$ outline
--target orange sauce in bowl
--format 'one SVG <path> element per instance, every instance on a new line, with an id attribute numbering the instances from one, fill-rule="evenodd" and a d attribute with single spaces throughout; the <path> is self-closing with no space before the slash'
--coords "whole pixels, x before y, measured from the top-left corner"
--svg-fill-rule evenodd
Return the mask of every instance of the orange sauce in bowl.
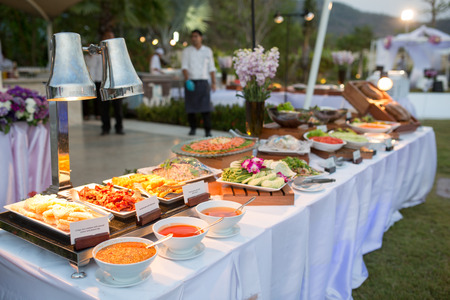
<path id="1" fill-rule="evenodd" d="M 217 217 L 233 217 L 241 214 L 241 211 L 234 211 L 237 209 L 230 207 L 212 207 L 210 208 L 205 209 L 200 213 L 207 215 Z"/>
<path id="2" fill-rule="evenodd" d="M 146 249 L 147 244 L 140 242 L 123 242 L 110 245 L 105 247 L 101 249 L 96 253 L 95 258 L 99 260 L 107 263 L 116 264 L 128 264 L 137 263 L 145 260 L 155 255 L 156 251 L 157 250 L 153 247 Z"/>
<path id="3" fill-rule="evenodd" d="M 387 125 L 377 124 L 362 124 L 358 126 L 362 128 L 375 129 L 383 129 L 387 128 Z"/>
<path id="4" fill-rule="evenodd" d="M 177 224 L 175 225 L 169 225 L 161 228 L 158 232 L 159 234 L 163 235 L 167 235 L 171 233 L 173 234 L 173 237 L 189 237 L 201 234 L 203 232 L 195 232 L 200 229 L 199 227 L 191 225 L 183 224 Z"/>

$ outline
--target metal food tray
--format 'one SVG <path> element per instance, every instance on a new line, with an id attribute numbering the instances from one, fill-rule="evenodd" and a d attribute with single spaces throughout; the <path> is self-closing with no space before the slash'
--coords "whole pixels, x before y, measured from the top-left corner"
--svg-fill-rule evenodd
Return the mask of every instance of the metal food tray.
<path id="1" fill-rule="evenodd" d="M 92 257 L 92 248 L 85 249 L 80 251 L 75 251 L 74 246 L 70 244 L 70 237 L 49 229 L 44 226 L 35 223 L 11 212 L 0 213 L 0 228 L 13 234 L 31 243 L 56 254 L 68 260 L 73 265 L 79 267 L 87 265 Z M 136 225 L 136 220 L 134 216 L 126 219 L 114 219 L 109 223 L 110 229 L 110 238 L 113 238 L 125 236 L 142 237 L 153 233 L 152 226 L 157 220 L 143 226 Z M 169 205 L 159 204 L 162 212 L 161 219 L 177 215 L 195 215 L 195 211 L 184 204 L 183 199 Z"/>

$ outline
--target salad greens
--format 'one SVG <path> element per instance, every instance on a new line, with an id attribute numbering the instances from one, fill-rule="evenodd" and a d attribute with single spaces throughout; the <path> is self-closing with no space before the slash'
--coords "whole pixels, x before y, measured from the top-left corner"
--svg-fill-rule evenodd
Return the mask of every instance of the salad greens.
<path id="1" fill-rule="evenodd" d="M 324 132 L 320 129 L 316 129 L 314 130 L 313 130 L 309 132 L 308 131 L 307 137 L 310 138 L 316 136 L 328 136 L 328 134 Z"/>
<path id="2" fill-rule="evenodd" d="M 277 106 L 277 110 L 280 111 L 294 111 L 295 109 L 291 103 L 289 102 L 284 102 L 286 103 L 281 103 Z"/>
<path id="3" fill-rule="evenodd" d="M 289 156 L 281 160 L 285 162 L 286 162 L 290 169 L 294 172 L 301 176 L 311 176 L 318 175 L 321 173 L 320 172 L 312 168 L 308 165 L 306 161 L 303 160 L 296 157 L 291 157 Z"/>

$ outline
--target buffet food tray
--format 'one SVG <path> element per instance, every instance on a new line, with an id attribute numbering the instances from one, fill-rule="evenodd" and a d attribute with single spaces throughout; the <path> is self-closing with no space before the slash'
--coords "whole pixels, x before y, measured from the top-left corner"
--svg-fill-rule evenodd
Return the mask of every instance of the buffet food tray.
<path id="1" fill-rule="evenodd" d="M 92 248 L 79 251 L 75 251 L 73 245 L 70 245 L 70 237 L 52 230 L 44 226 L 23 218 L 11 212 L 0 213 L 0 228 L 13 234 L 29 242 L 54 253 L 66 259 L 71 263 L 79 267 L 87 265 L 92 257 Z M 110 238 L 113 238 L 125 236 L 142 237 L 153 233 L 151 225 L 159 220 L 156 220 L 144 226 L 137 226 L 135 217 L 131 217 L 126 219 L 114 219 L 109 223 L 110 229 Z M 194 215 L 195 213 L 192 208 L 187 207 L 182 200 L 168 205 L 160 205 L 162 213 L 161 218 L 165 218 L 177 215 Z"/>

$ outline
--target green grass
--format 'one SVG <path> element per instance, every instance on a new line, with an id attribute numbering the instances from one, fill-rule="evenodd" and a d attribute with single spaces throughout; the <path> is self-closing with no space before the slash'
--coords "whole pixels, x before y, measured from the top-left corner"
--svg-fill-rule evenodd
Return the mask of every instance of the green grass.
<path id="1" fill-rule="evenodd" d="M 436 195 L 436 186 L 433 187 L 424 204 L 402 210 L 403 219 L 397 223 L 384 234 L 382 248 L 363 257 L 369 272 L 369 277 L 360 288 L 353 291 L 353 299 L 450 299 L 450 269 L 449 265 L 450 243 L 450 200 Z M 436 180 L 441 177 L 450 178 L 450 120 L 423 121 L 422 125 L 433 126 L 436 135 L 438 158 L 438 164 Z"/>

